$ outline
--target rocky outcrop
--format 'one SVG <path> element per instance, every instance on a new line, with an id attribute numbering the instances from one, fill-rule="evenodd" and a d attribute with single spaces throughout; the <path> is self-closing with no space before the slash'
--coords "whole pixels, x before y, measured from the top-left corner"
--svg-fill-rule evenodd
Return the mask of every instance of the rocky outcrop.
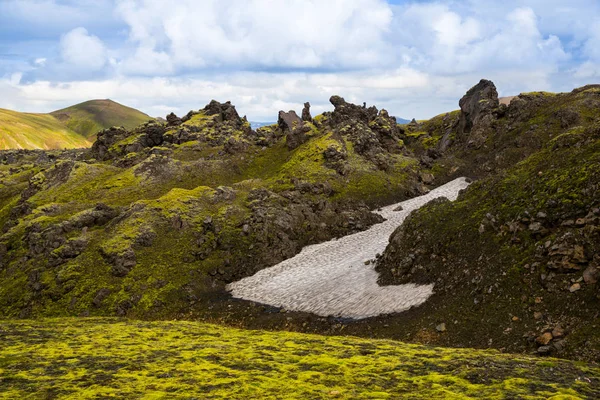
<path id="1" fill-rule="evenodd" d="M 312 117 L 310 111 L 310 104 L 309 102 L 305 102 L 304 105 L 304 107 L 302 111 L 302 120 L 306 122 L 312 122 Z"/>
<path id="2" fill-rule="evenodd" d="M 216 122 L 230 122 L 235 126 L 239 128 L 244 124 L 243 120 L 236 111 L 235 106 L 232 105 L 230 101 L 223 103 L 213 100 L 203 109 L 206 115 L 217 115 Z"/>
<path id="3" fill-rule="evenodd" d="M 110 156 L 110 150 L 112 146 L 127 135 L 125 128 L 119 127 L 111 127 L 111 128 L 103 130 L 97 133 L 97 138 L 92 147 L 90 151 L 90 155 L 94 158 L 98 160 L 107 160 Z"/>
<path id="4" fill-rule="evenodd" d="M 306 133 L 310 131 L 310 127 L 304 124 L 303 120 L 299 118 L 295 111 L 291 110 L 287 112 L 280 111 L 278 115 L 278 127 L 286 136 L 286 142 L 288 149 L 292 150 L 296 148 L 307 140 Z"/>
<path id="5" fill-rule="evenodd" d="M 372 106 L 367 108 L 365 104 L 361 106 L 346 102 L 343 97 L 335 95 L 330 97 L 330 103 L 334 106 L 334 110 L 331 116 L 332 121 L 337 125 L 351 121 L 356 121 L 366 123 L 368 123 L 376 118 L 378 111 L 376 107 Z"/>
<path id="6" fill-rule="evenodd" d="M 302 120 L 298 116 L 295 111 L 291 110 L 287 112 L 279 111 L 278 117 L 278 121 L 277 123 L 281 131 L 287 134 L 291 132 L 298 126 L 302 124 Z"/>
<path id="7" fill-rule="evenodd" d="M 398 125 L 394 117 L 390 116 L 386 110 L 379 111 L 373 106 L 367 108 L 365 104 L 361 106 L 346 102 L 341 96 L 332 96 L 329 101 L 334 105 L 334 109 L 327 121 L 332 129 L 336 131 L 342 138 L 346 138 L 352 142 L 356 151 L 374 163 L 380 168 L 384 170 L 388 169 L 391 162 L 388 157 L 390 153 L 398 153 L 402 151 L 401 139 L 402 130 Z"/>
<path id="8" fill-rule="evenodd" d="M 459 121 L 458 132 L 461 138 L 467 141 L 468 145 L 476 146 L 480 146 L 483 139 L 485 139 L 492 121 L 494 120 L 493 110 L 499 107 L 499 103 L 498 94 L 494 83 L 488 80 L 482 79 L 478 84 L 473 87 L 463 96 L 459 102 L 461 112 Z"/>
<path id="9" fill-rule="evenodd" d="M 182 121 L 181 118 L 178 117 L 172 112 L 166 116 L 167 125 L 168 127 L 172 127 L 176 126 L 181 125 Z"/>
<path id="10" fill-rule="evenodd" d="M 485 121 L 490 116 L 493 109 L 499 106 L 498 94 L 495 86 L 493 82 L 488 80 L 482 79 L 478 84 L 473 87 L 460 99 L 459 104 L 461 112 L 459 126 L 459 132 L 466 134 L 470 132 L 477 125 Z"/>

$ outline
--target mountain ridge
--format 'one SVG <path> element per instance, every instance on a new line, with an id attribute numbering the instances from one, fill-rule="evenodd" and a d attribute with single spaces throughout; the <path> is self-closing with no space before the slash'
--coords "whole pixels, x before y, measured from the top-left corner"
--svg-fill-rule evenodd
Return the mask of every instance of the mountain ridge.
<path id="1" fill-rule="evenodd" d="M 97 132 L 115 125 L 131 129 L 152 118 L 132 108 L 120 104 L 108 99 L 103 100 L 91 100 L 49 113 L 31 113 L 0 109 L 0 149 L 4 150 L 15 149 L 43 149 L 47 150 L 64 148 L 69 149 L 90 147 L 94 140 Z"/>
<path id="2" fill-rule="evenodd" d="M 48 113 L 62 122 L 72 130 L 83 136 L 88 140 L 93 139 L 96 133 L 101 130 L 115 126 L 122 126 L 128 129 L 132 129 L 144 122 L 153 118 L 133 108 L 121 104 L 109 99 L 97 99 L 90 100 Z"/>

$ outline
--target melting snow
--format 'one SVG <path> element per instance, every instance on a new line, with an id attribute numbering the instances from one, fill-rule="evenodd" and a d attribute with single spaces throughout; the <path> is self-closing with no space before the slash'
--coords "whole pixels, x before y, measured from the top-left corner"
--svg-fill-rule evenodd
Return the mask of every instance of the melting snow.
<path id="1" fill-rule="evenodd" d="M 428 194 L 386 207 L 376 212 L 386 218 L 385 222 L 373 226 L 368 230 L 322 243 L 305 247 L 299 254 L 274 266 L 260 271 L 254 275 L 228 285 L 228 289 L 234 297 L 283 308 L 288 310 L 309 312 L 323 316 L 333 316 L 360 319 L 384 314 L 404 311 L 425 302 L 433 293 L 433 285 L 404 284 L 395 286 L 381 286 L 377 284 L 378 275 L 372 263 L 365 265 L 365 261 L 374 259 L 377 253 L 383 253 L 393 232 L 404 220 L 410 212 L 439 197 L 445 197 L 452 201 L 456 199 L 460 190 L 469 186 L 464 178 L 459 178 L 433 190 Z M 401 211 L 393 211 L 399 206 L 403 206 Z"/>

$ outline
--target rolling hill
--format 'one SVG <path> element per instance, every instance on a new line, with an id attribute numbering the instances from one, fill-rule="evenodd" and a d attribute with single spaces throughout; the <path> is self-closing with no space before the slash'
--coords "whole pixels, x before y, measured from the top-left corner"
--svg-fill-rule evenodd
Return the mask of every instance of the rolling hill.
<path id="1" fill-rule="evenodd" d="M 51 115 L 47 114 L 43 114 L 23 113 L 4 109 L 0 109 L 0 150 L 11 149 L 48 149 L 89 147 L 92 143 L 82 136 L 67 127 Z"/>
<path id="2" fill-rule="evenodd" d="M 54 149 L 90 147 L 95 138 L 97 132 L 113 126 L 123 126 L 129 130 L 153 118 L 141 112 L 108 99 L 106 100 L 92 100 L 46 114 L 36 113 L 26 113 L 10 110 L 0 109 L 0 150 L 15 149 Z"/>
<path id="3" fill-rule="evenodd" d="M 128 129 L 132 129 L 141 124 L 153 118 L 135 109 L 120 104 L 108 99 L 103 100 L 91 100 L 59 110 L 49 113 L 73 131 L 83 136 L 87 139 L 93 141 L 97 132 L 103 129 L 109 128 L 113 126 L 122 126 Z"/>

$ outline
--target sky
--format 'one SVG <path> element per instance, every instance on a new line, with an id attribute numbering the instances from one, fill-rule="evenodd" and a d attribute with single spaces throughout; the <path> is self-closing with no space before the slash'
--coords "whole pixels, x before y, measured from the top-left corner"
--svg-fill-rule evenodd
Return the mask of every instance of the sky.
<path id="1" fill-rule="evenodd" d="M 536 90 L 561 92 L 600 81 L 600 0 L 441 0 L 423 1 L 391 0 L 0 0 L 0 107 L 29 112 L 48 112 L 90 99 L 109 98 L 141 110 L 153 116 L 163 116 L 172 111 L 180 115 L 203 107 L 212 99 L 232 102 L 241 114 L 253 121 L 275 121 L 278 110 L 301 110 L 304 102 L 311 102 L 313 115 L 333 109 L 328 100 L 335 93 L 350 101 L 384 108 L 397 117 L 423 119 L 458 108 L 458 99 L 482 78 L 494 80 L 501 97 Z"/>

